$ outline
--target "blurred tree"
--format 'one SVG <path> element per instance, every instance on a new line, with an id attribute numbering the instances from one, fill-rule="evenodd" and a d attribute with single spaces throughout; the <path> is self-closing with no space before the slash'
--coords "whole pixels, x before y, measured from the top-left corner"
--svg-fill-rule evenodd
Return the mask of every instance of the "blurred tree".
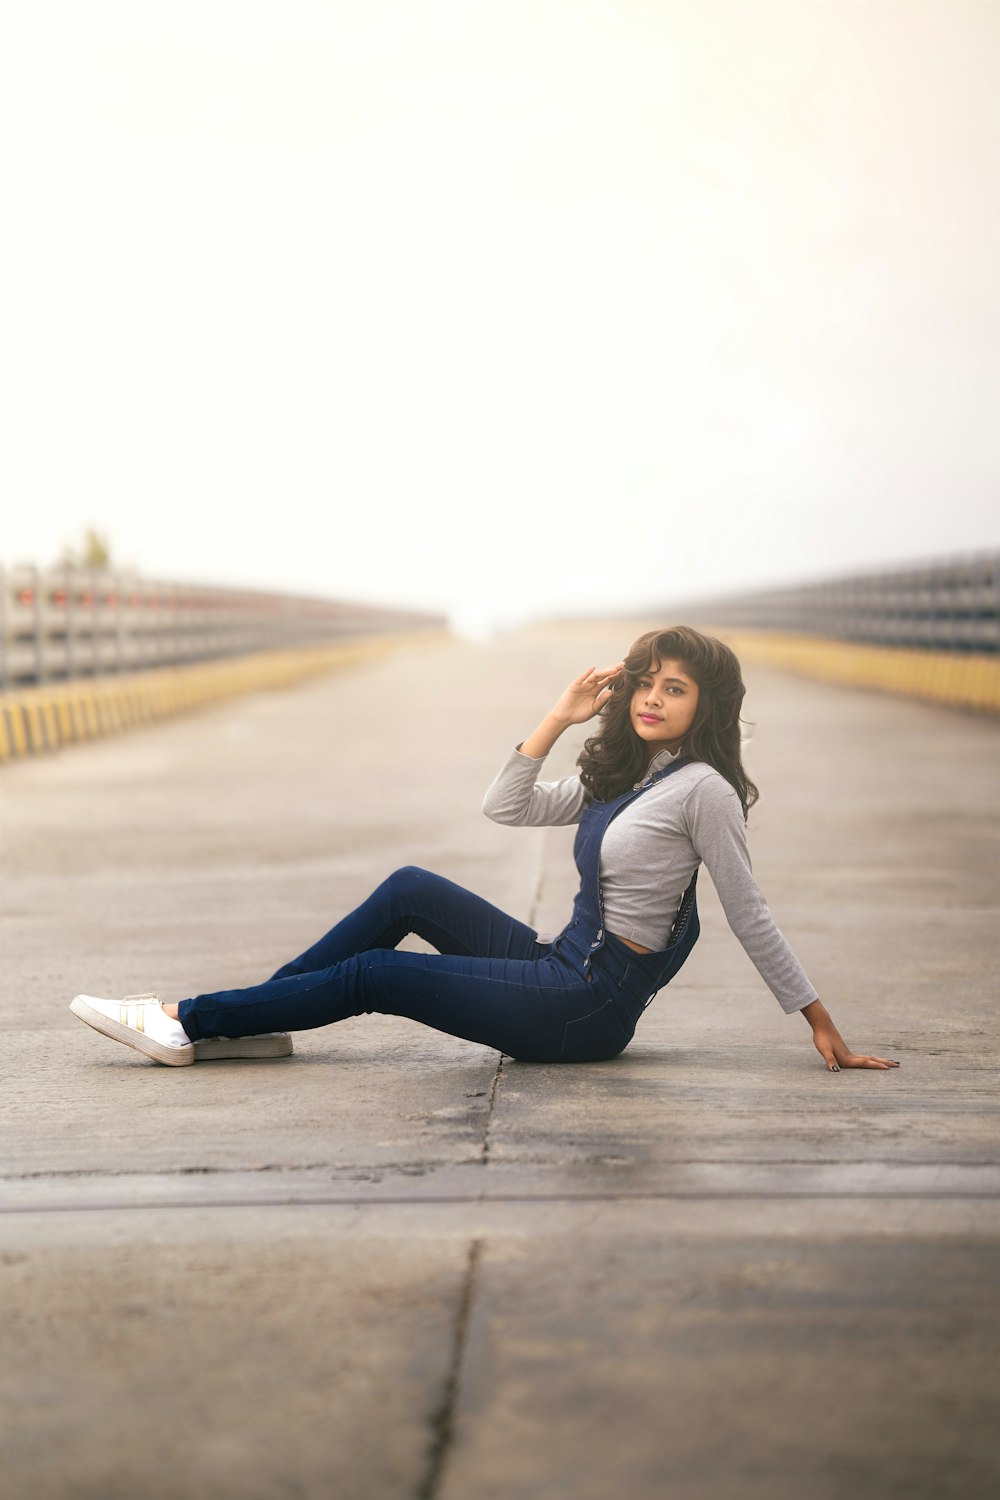
<path id="1" fill-rule="evenodd" d="M 82 547 L 78 550 L 71 547 L 65 547 L 59 566 L 79 569 L 108 570 L 112 566 L 110 544 L 107 537 L 93 528 L 86 528 Z"/>

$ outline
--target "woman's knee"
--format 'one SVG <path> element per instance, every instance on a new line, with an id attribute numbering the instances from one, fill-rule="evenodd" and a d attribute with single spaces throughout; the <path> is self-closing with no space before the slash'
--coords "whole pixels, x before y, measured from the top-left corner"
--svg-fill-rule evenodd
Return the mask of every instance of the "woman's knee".
<path id="1" fill-rule="evenodd" d="M 397 869 L 383 882 L 382 889 L 388 888 L 397 892 L 411 891 L 418 888 L 429 880 L 434 878 L 430 872 L 414 865 L 407 865 Z"/>
<path id="2" fill-rule="evenodd" d="M 397 913 L 408 908 L 412 894 L 418 889 L 420 872 L 415 866 L 404 866 L 395 870 L 380 883 L 369 899 Z"/>
<path id="3" fill-rule="evenodd" d="M 435 907 L 451 888 L 451 882 L 429 870 L 409 864 L 394 871 L 379 889 L 379 893 L 388 900 L 397 914 L 415 915 Z"/>

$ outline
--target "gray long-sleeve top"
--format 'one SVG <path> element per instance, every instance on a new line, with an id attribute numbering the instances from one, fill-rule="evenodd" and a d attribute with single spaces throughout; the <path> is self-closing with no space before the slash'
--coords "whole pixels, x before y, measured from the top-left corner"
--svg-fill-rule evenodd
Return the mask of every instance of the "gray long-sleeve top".
<path id="1" fill-rule="evenodd" d="M 704 862 L 717 891 L 729 925 L 786 1014 L 795 1012 L 819 997 L 774 920 L 753 876 L 741 804 L 735 790 L 716 769 L 702 762 L 692 762 L 652 786 L 621 811 L 610 824 L 602 840 L 599 876 L 607 930 L 656 952 L 664 949 L 682 897 L 694 871 Z M 486 793 L 482 809 L 493 821 L 518 827 L 578 824 L 587 795 L 578 774 L 549 784 L 537 781 L 545 758 L 531 758 L 514 749 Z M 644 780 L 678 756 L 664 749 L 650 763 Z"/>

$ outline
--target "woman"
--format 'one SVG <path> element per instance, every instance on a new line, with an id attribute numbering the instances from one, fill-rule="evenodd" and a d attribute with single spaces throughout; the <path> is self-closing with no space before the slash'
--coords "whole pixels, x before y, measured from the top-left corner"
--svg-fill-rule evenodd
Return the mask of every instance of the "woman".
<path id="1" fill-rule="evenodd" d="M 700 934 L 695 891 L 699 864 L 706 863 L 732 928 L 786 1013 L 802 1011 L 827 1067 L 893 1068 L 897 1062 L 850 1051 L 772 918 L 751 873 L 744 824 L 758 793 L 742 767 L 739 714 L 745 691 L 738 661 L 726 645 L 685 626 L 640 636 L 622 663 L 601 671 L 591 668 L 573 680 L 535 731 L 515 749 L 487 792 L 483 810 L 496 821 L 518 825 L 579 824 L 574 853 L 581 882 L 570 921 L 553 942 L 541 942 L 534 931 L 453 882 L 412 866 L 399 870 L 312 947 L 259 986 L 196 996 L 171 1006 L 145 995 L 114 1002 L 78 995 L 70 1007 L 87 1025 L 164 1063 L 188 1064 L 200 1056 L 267 1055 L 291 1050 L 286 1033 L 372 1012 L 406 1016 L 442 1031 L 485 1044 L 526 1062 L 594 1062 L 622 1053 L 645 1006 L 679 969 Z M 541 764 L 565 729 L 598 716 L 604 721 L 581 753 L 579 775 L 539 785 Z M 399 952 L 395 945 L 412 932 L 434 945 L 436 954 Z"/>

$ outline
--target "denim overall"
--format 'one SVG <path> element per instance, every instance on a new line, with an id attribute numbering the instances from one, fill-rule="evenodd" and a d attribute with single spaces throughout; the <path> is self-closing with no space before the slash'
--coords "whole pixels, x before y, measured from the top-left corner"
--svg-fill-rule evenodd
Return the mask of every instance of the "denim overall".
<path id="1" fill-rule="evenodd" d="M 179 1003 L 179 1019 L 192 1040 L 314 1028 L 369 1013 L 403 1016 L 449 1034 L 487 1045 L 525 1062 L 593 1062 L 617 1056 L 631 1040 L 637 1020 L 653 996 L 679 970 L 699 934 L 694 876 L 684 894 L 666 949 L 641 956 L 606 930 L 599 883 L 601 840 L 612 819 L 651 785 L 688 762 L 678 759 L 638 789 L 607 803 L 594 802 L 583 812 L 574 851 L 581 882 L 570 922 L 552 943 L 540 942 L 535 930 L 442 876 L 411 865 L 395 871 L 366 900 L 305 951 L 258 986 L 200 994 Z M 408 934 L 416 934 L 438 950 L 432 953 L 405 951 L 398 946 Z"/>
<path id="2" fill-rule="evenodd" d="M 606 929 L 599 877 L 601 844 L 606 830 L 615 817 L 654 784 L 690 762 L 690 756 L 675 761 L 651 777 L 649 781 L 609 802 L 592 801 L 583 812 L 574 844 L 574 857 L 581 881 L 570 922 L 553 943 L 552 952 L 565 955 L 604 998 L 623 1034 L 622 1049 L 631 1039 L 640 1016 L 655 994 L 678 973 L 701 933 L 696 900 L 697 870 L 683 894 L 665 949 L 640 955 Z"/>

